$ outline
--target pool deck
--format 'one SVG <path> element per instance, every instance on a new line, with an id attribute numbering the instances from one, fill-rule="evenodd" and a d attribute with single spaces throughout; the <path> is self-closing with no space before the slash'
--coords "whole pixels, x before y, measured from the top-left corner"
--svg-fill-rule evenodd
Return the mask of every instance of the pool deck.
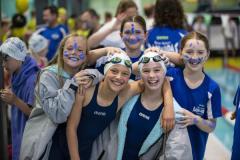
<path id="1" fill-rule="evenodd" d="M 214 134 L 209 134 L 208 140 L 206 148 L 205 157 L 204 159 L 207 160 L 230 160 L 231 156 L 231 154 L 229 150 L 216 138 Z"/>

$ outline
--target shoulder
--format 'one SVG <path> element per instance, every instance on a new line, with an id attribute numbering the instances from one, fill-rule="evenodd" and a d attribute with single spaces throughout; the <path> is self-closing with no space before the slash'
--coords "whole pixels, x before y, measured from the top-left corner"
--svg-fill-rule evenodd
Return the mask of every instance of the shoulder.
<path id="1" fill-rule="evenodd" d="M 209 91 L 212 92 L 216 90 L 220 90 L 220 88 L 217 82 L 210 77 L 206 74 L 205 73 L 207 83 L 208 85 Z"/>
<path id="2" fill-rule="evenodd" d="M 93 97 L 94 92 L 96 87 L 98 87 L 98 85 L 93 85 L 95 86 L 92 86 L 86 89 L 85 97 L 83 106 L 85 107 L 86 106 L 90 103 Z"/>

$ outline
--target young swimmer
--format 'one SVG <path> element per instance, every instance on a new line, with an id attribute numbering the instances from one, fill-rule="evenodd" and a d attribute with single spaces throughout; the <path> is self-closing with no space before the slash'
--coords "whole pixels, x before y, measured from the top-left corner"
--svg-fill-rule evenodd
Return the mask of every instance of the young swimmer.
<path id="1" fill-rule="evenodd" d="M 86 62 L 86 39 L 76 34 L 72 34 L 65 37 L 61 42 L 58 51 L 57 55 L 53 61 L 43 70 L 39 76 L 38 82 L 35 88 L 35 95 L 36 99 L 35 104 L 25 128 L 22 142 L 21 147 L 20 159 L 40 159 L 41 156 L 48 156 L 48 150 L 49 152 L 52 137 L 58 127 L 58 124 L 65 122 L 67 118 L 71 111 L 72 106 L 75 100 L 75 91 L 79 84 L 84 84 L 88 80 L 84 71 L 78 72 L 83 69 Z"/>
<path id="2" fill-rule="evenodd" d="M 208 134 L 214 130 L 216 126 L 216 118 L 217 118 L 222 116 L 221 109 L 221 96 L 219 87 L 217 83 L 213 80 L 204 72 L 203 67 L 208 58 L 210 53 L 208 39 L 203 35 L 197 32 L 191 32 L 184 37 L 181 41 L 180 53 L 185 65 L 184 69 L 178 68 L 172 68 L 168 69 L 167 74 L 170 80 L 174 98 L 183 109 L 182 111 L 178 112 L 182 117 L 177 123 L 182 124 L 182 128 L 187 127 L 189 139 L 190 139 L 192 151 L 192 156 L 194 160 L 203 160 Z"/>
<path id="3" fill-rule="evenodd" d="M 150 146 L 151 146 L 159 139 L 163 132 L 159 125 L 159 121 L 163 107 L 163 96 L 161 92 L 159 92 L 162 88 L 166 72 L 166 68 L 164 62 L 158 53 L 152 52 L 145 52 L 143 56 L 140 58 L 138 67 L 144 84 L 144 91 L 139 95 L 134 97 L 125 105 L 123 110 L 121 114 L 118 132 L 119 135 L 117 160 L 126 159 L 137 160 L 143 153 L 147 151 Z"/>
<path id="4" fill-rule="evenodd" d="M 145 21 L 141 16 L 138 15 L 134 16 L 125 18 L 121 24 L 120 30 L 120 34 L 121 38 L 125 45 L 125 48 L 122 48 L 128 55 L 133 63 L 137 62 L 142 54 L 143 54 L 143 51 L 141 50 L 146 38 L 147 31 L 146 30 L 146 25 Z M 90 54 L 88 56 L 90 63 L 91 64 L 95 63 L 97 59 L 103 56 L 107 56 L 103 53 L 107 53 L 105 52 L 101 52 L 104 54 L 91 54 L 91 51 Z M 97 66 L 100 71 L 103 71 L 104 65 L 101 65 L 101 60 L 98 60 Z M 130 78 L 134 80 L 139 79 L 139 76 L 135 76 L 133 73 Z"/>
<path id="5" fill-rule="evenodd" d="M 124 53 L 119 54 L 114 54 L 113 56 L 107 57 L 109 58 L 104 68 L 105 77 L 103 81 L 98 85 L 90 88 L 86 90 L 86 94 L 83 98 L 83 94 L 78 94 L 75 103 L 67 124 L 67 135 L 68 143 L 70 154 L 71 159 L 89 160 L 92 149 L 92 145 L 93 141 L 97 138 L 116 116 L 116 112 L 120 110 L 120 109 L 126 101 L 134 95 L 140 92 L 140 89 L 137 82 L 127 83 L 131 73 L 130 58 Z M 158 92 L 162 92 L 159 89 Z"/>

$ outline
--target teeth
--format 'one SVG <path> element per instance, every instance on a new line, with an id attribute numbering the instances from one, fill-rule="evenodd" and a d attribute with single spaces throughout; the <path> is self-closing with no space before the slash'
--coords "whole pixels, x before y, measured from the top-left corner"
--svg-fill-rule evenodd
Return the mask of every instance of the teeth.
<path id="1" fill-rule="evenodd" d="M 76 57 L 69 57 L 70 60 L 74 61 L 78 61 L 79 59 Z"/>
<path id="2" fill-rule="evenodd" d="M 114 84 L 118 86 L 121 86 L 123 84 L 117 81 L 112 81 L 113 83 Z"/>
<path id="3" fill-rule="evenodd" d="M 149 80 L 148 83 L 150 84 L 154 84 L 158 82 L 157 80 Z"/>

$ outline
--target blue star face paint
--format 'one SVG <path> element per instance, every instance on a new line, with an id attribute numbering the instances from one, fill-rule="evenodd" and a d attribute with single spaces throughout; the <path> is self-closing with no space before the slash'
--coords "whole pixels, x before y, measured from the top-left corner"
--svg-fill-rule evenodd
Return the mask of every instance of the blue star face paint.
<path id="1" fill-rule="evenodd" d="M 85 55 L 83 51 L 81 51 L 79 55 L 80 60 L 84 60 L 85 59 Z"/>
<path id="2" fill-rule="evenodd" d="M 204 57 L 193 58 L 186 54 L 183 54 L 183 59 L 185 63 L 188 62 L 188 63 L 196 65 L 202 63 L 204 61 Z"/>
<path id="3" fill-rule="evenodd" d="M 63 53 L 63 56 L 68 57 L 68 51 L 65 50 Z"/>
<path id="4" fill-rule="evenodd" d="M 73 48 L 76 52 L 78 49 L 78 44 L 76 40 L 75 39 L 73 46 Z"/>
<path id="5" fill-rule="evenodd" d="M 134 24 L 131 24 L 131 33 L 134 34 L 135 34 L 135 31 Z"/>

